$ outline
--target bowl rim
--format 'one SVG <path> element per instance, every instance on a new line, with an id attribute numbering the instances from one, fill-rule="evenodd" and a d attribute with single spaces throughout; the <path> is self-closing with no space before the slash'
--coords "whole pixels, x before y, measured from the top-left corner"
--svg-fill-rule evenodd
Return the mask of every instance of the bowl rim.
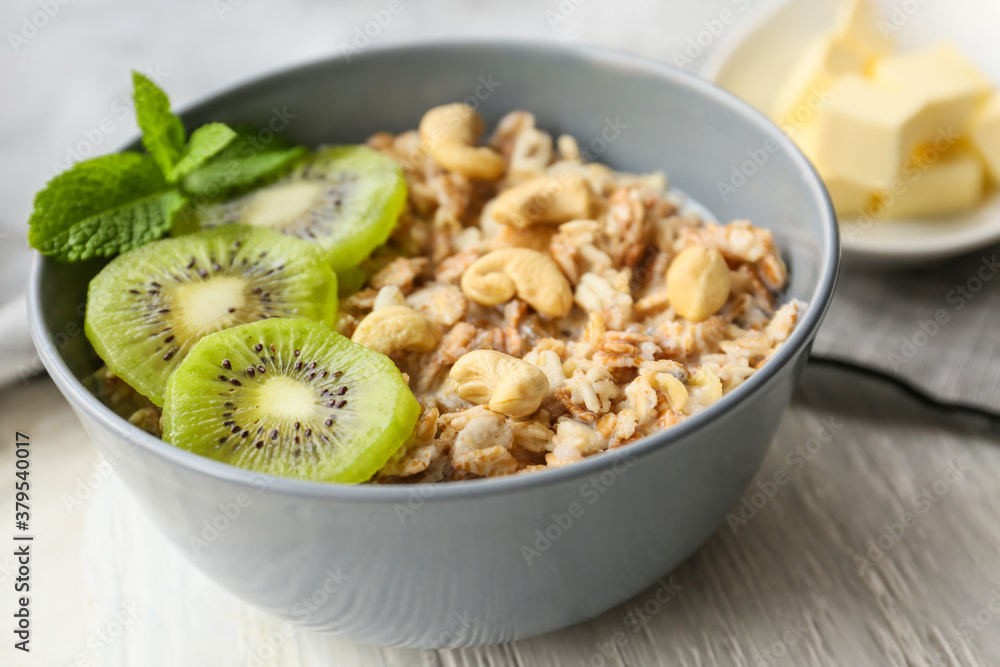
<path id="1" fill-rule="evenodd" d="M 760 390 L 811 343 L 832 299 L 840 264 L 839 231 L 832 203 L 815 168 L 788 137 L 761 113 L 732 94 L 702 78 L 639 56 L 580 43 L 547 43 L 523 39 L 434 39 L 371 47 L 358 54 L 330 56 L 255 76 L 196 97 L 179 114 L 183 118 L 222 97 L 273 84 L 280 79 L 357 60 L 449 50 L 515 50 L 566 56 L 589 63 L 641 71 L 690 89 L 742 116 L 777 143 L 806 175 L 809 189 L 821 205 L 823 243 L 822 266 L 814 293 L 792 334 L 759 372 L 707 409 L 669 429 L 641 439 L 622 448 L 598 454 L 563 467 L 526 474 L 464 481 L 456 484 L 352 485 L 300 480 L 255 472 L 182 450 L 140 429 L 117 415 L 84 387 L 63 361 L 45 327 L 40 296 L 41 280 L 46 258 L 36 253 L 31 270 L 28 292 L 28 315 L 31 334 L 42 362 L 69 402 L 122 440 L 166 462 L 218 480 L 258 490 L 263 479 L 266 490 L 293 497 L 376 503 L 405 503 L 416 494 L 425 502 L 478 498 L 523 492 L 540 487 L 581 480 L 603 471 L 624 458 L 635 460 L 654 450 L 684 443 L 686 438 L 710 422 L 736 410 L 747 396 Z M 138 143 L 134 137 L 117 150 Z"/>

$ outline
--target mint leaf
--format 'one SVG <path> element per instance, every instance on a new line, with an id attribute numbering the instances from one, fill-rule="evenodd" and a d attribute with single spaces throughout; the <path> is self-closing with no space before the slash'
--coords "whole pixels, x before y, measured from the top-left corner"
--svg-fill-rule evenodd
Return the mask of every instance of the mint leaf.
<path id="1" fill-rule="evenodd" d="M 267 145 L 260 140 L 258 130 L 240 126 L 236 131 L 238 136 L 220 152 L 200 168 L 190 173 L 182 182 L 183 189 L 192 196 L 207 198 L 219 198 L 238 191 L 247 189 L 264 181 L 274 178 L 286 170 L 308 151 L 303 147 L 295 146 L 275 136 Z"/>
<path id="2" fill-rule="evenodd" d="M 152 158 L 138 153 L 122 153 L 104 156 L 76 164 L 73 168 L 55 177 L 35 198 L 34 210 L 30 219 L 28 238 L 30 245 L 44 254 L 65 261 L 76 261 L 99 257 L 111 257 L 160 237 L 168 231 L 173 219 L 186 202 L 185 198 L 168 184 Z"/>
<path id="3" fill-rule="evenodd" d="M 178 161 L 166 174 L 168 182 L 173 183 L 188 175 L 222 150 L 237 137 L 237 133 L 223 123 L 209 123 L 199 128 L 193 132 Z"/>
<path id="4" fill-rule="evenodd" d="M 169 190 L 133 201 L 80 221 L 71 227 L 48 239 L 41 251 L 45 254 L 50 254 L 64 261 L 80 261 L 96 257 L 112 257 L 162 237 L 169 231 L 174 217 L 187 202 L 186 198 L 177 190 Z"/>
<path id="5" fill-rule="evenodd" d="M 145 148 L 164 174 L 168 174 L 181 157 L 184 149 L 185 135 L 184 127 L 180 119 L 170 111 L 170 104 L 167 95 L 152 81 L 140 73 L 133 71 L 133 93 L 138 124 L 142 132 L 142 141 Z"/>
<path id="6" fill-rule="evenodd" d="M 278 151 L 268 151 L 244 158 L 231 158 L 214 161 L 191 173 L 183 182 L 183 189 L 192 196 L 215 198 L 222 197 L 237 191 L 244 190 L 269 179 L 283 172 L 307 152 L 302 146 Z"/>

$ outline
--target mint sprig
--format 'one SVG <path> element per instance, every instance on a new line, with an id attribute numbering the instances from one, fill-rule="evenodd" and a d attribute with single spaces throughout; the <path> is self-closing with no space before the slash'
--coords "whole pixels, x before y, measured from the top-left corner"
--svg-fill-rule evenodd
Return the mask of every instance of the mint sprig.
<path id="1" fill-rule="evenodd" d="M 136 71 L 132 75 L 137 119 L 146 153 L 124 152 L 83 161 L 52 179 L 36 196 L 27 234 L 30 245 L 41 253 L 64 261 L 80 261 L 97 257 L 112 257 L 166 235 L 193 197 L 220 197 L 253 185 L 287 168 L 306 151 L 277 141 L 262 149 L 249 140 L 249 130 L 238 132 L 222 123 L 207 123 L 187 137 L 181 120 L 170 109 L 169 98 L 154 82 Z"/>

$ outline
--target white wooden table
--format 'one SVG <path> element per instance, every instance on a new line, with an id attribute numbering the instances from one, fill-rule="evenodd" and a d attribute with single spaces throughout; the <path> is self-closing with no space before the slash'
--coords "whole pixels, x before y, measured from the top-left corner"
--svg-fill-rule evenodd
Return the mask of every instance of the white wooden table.
<path id="1" fill-rule="evenodd" d="M 58 666 L 73 664 L 115 667 L 381 665 L 424 667 L 436 665 L 687 665 L 1000 665 L 1000 419 L 946 413 L 920 402 L 893 385 L 855 372 L 816 363 L 810 367 L 755 484 L 743 495 L 747 502 L 695 555 L 649 590 L 589 623 L 507 645 L 475 649 L 419 652 L 368 647 L 295 629 L 234 599 L 181 560 L 138 512 L 114 474 L 106 477 L 93 447 L 50 381 L 44 379 L 0 392 L 4 430 L 30 432 L 33 444 L 34 510 L 37 536 L 34 653 L 1 664 Z M 0 558 L 0 598 L 8 604 L 12 560 Z M 3 444 L 0 471 L 13 470 L 13 446 Z M 0 507 L 12 506 L 12 484 L 4 483 Z"/>
<path id="2" fill-rule="evenodd" d="M 235 600 L 181 560 L 135 509 L 115 475 L 109 475 L 75 417 L 47 378 L 0 390 L 0 518 L 13 504 L 13 431 L 32 434 L 33 518 L 37 533 L 32 574 L 33 653 L 14 655 L 10 631 L 15 571 L 6 529 L 0 534 L 0 666 L 186 667 L 360 665 L 430 666 L 435 665 L 986 665 L 1000 663 L 1000 419 L 946 413 L 919 402 L 892 385 L 859 373 L 811 365 L 755 485 L 746 492 L 745 523 L 723 524 L 708 543 L 660 584 L 591 622 L 511 645 L 441 652 L 382 650 L 298 631 Z M 34 193 L 73 148 L 90 141 L 94 154 L 113 149 L 135 131 L 129 115 L 122 112 L 131 68 L 157 72 L 176 103 L 254 74 L 339 51 L 387 2 L 380 0 L 347 3 L 175 0 L 167 4 L 95 0 L 65 3 L 20 47 L 0 52 L 0 302 L 21 289 L 26 265 L 23 225 Z M 371 40 L 375 44 L 453 36 L 499 36 L 596 43 L 695 69 L 703 55 L 689 43 L 726 9 L 744 18 L 774 0 L 547 0 L 543 2 L 402 0 L 403 10 Z M 13 0 L 0 7 L 0 26 L 19 34 L 40 9 L 35 0 Z M 726 39 L 728 27 L 702 47 L 705 52 Z"/>

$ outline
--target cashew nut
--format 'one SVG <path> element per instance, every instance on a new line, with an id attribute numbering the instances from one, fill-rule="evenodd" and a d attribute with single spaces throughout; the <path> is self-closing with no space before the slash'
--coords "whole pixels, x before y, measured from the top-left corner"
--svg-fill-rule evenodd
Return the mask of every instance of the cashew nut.
<path id="1" fill-rule="evenodd" d="M 495 248 L 504 248 L 515 247 L 528 248 L 541 252 L 547 252 L 553 237 L 560 231 L 560 227 L 553 225 L 533 225 L 523 228 L 501 224 L 494 219 L 492 210 L 496 198 L 485 205 L 480 216 L 479 224 L 485 245 Z"/>
<path id="2" fill-rule="evenodd" d="M 381 288 L 375 297 L 372 304 L 372 310 L 375 311 L 388 307 L 395 306 L 406 306 L 407 304 L 405 297 L 399 287 L 392 285 L 388 285 Z"/>
<path id="3" fill-rule="evenodd" d="M 372 350 L 386 355 L 400 351 L 429 351 L 436 346 L 440 338 L 438 330 L 431 321 L 416 311 L 406 306 L 392 305 L 377 309 L 360 321 L 352 337 L 353 341 Z"/>
<path id="4" fill-rule="evenodd" d="M 491 306 L 507 302 L 516 296 L 524 301 L 538 312 L 549 317 L 561 317 L 567 314 L 573 305 L 573 294 L 569 283 L 556 264 L 548 255 L 526 248 L 507 248 L 491 252 L 477 260 L 463 273 L 460 284 L 463 292 L 472 300 L 482 305 Z"/>
<path id="5" fill-rule="evenodd" d="M 585 177 L 578 173 L 564 173 L 557 176 L 540 176 L 503 191 L 494 201 L 493 214 L 497 221 L 503 224 L 524 227 L 535 223 L 548 224 L 559 224 L 577 219 L 587 218 L 591 215 L 594 197 L 592 189 Z"/>
<path id="6" fill-rule="evenodd" d="M 654 378 L 657 388 L 666 395 L 671 409 L 676 412 L 680 412 L 686 404 L 688 397 L 688 393 L 687 389 L 681 381 L 673 375 L 669 373 L 656 373 Z"/>
<path id="7" fill-rule="evenodd" d="M 691 398 L 700 405 L 705 406 L 709 406 L 722 398 L 724 392 L 720 378 L 712 371 L 706 368 L 702 368 L 693 373 L 689 381 L 692 387 Z"/>
<path id="8" fill-rule="evenodd" d="M 513 417 L 524 417 L 536 411 L 549 390 L 549 382 L 545 373 L 536 366 L 515 357 L 491 350 L 477 350 L 465 354 L 454 364 L 449 374 L 453 389 L 461 398 L 477 404 L 487 404 L 490 410 Z"/>
<path id="9" fill-rule="evenodd" d="M 551 161 L 553 154 L 553 141 L 551 135 L 531 126 L 522 130 L 517 136 L 513 144 L 509 160 L 509 181 L 513 179 L 520 181 L 527 180 L 542 174 Z"/>
<path id="10" fill-rule="evenodd" d="M 724 305 L 728 299 L 731 287 L 731 278 L 728 266 L 721 253 L 717 250 L 700 246 L 693 246 L 684 250 L 674 258 L 669 267 L 666 278 L 667 294 L 669 301 L 679 315 L 693 322 L 700 322 L 712 315 Z"/>
<path id="11" fill-rule="evenodd" d="M 564 134 L 559 136 L 556 142 L 557 149 L 562 160 L 572 161 L 580 159 L 580 152 L 578 143 L 573 136 Z"/>
<path id="12" fill-rule="evenodd" d="M 494 247 L 501 248 L 513 247 L 518 248 L 529 248 L 543 253 L 547 251 L 555 235 L 559 232 L 559 228 L 553 225 L 535 225 L 525 228 L 520 228 L 507 225 L 497 225 L 498 229 L 497 234 L 493 240 Z"/>
<path id="13" fill-rule="evenodd" d="M 484 124 L 480 115 L 471 107 L 464 104 L 456 103 L 431 108 L 423 117 L 418 127 L 423 147 L 437 164 L 447 170 L 461 173 L 470 178 L 493 180 L 499 178 L 505 168 L 504 160 L 499 154 L 489 148 L 476 146 L 477 140 L 484 130 Z"/>

